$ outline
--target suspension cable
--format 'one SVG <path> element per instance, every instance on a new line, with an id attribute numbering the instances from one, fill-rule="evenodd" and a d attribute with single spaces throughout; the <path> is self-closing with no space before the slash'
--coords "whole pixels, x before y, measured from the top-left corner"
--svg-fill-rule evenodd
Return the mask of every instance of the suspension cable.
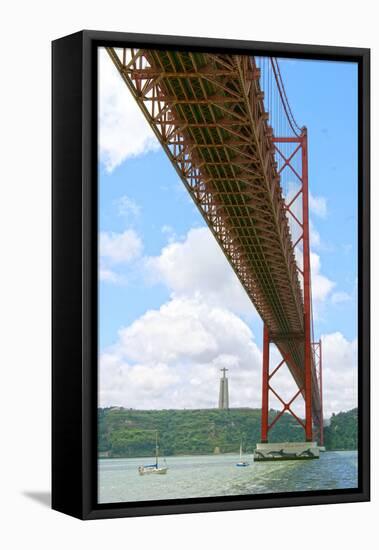
<path id="1" fill-rule="evenodd" d="M 277 58 L 272 58 L 270 58 L 273 71 L 278 88 L 282 104 L 286 114 L 287 118 L 292 130 L 296 136 L 300 136 L 302 130 L 297 124 L 290 106 L 286 93 L 281 74 Z"/>

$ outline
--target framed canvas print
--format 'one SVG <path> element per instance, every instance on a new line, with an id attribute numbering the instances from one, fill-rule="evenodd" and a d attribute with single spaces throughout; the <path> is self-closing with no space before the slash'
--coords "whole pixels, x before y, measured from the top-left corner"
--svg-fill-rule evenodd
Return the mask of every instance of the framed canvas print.
<path id="1" fill-rule="evenodd" d="M 369 500 L 369 50 L 363 49 L 85 31 L 53 41 L 53 508 L 83 519 L 362 501 Z"/>

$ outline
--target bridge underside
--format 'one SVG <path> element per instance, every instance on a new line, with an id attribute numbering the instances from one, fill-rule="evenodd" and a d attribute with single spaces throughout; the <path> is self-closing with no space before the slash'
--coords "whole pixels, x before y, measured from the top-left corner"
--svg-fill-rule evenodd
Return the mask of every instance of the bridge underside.
<path id="1" fill-rule="evenodd" d="M 272 131 L 269 125 L 259 81 L 260 72 L 252 57 L 240 55 L 218 55 L 211 53 L 195 53 L 133 49 L 119 51 L 108 47 L 108 52 L 193 199 L 240 281 L 268 329 L 271 342 L 275 343 L 286 361 L 300 392 L 304 395 L 305 381 L 304 356 L 304 301 L 277 167 Z M 314 421 L 320 421 L 320 397 L 318 383 L 312 383 L 312 410 Z M 313 364 L 312 379 L 317 378 Z"/>

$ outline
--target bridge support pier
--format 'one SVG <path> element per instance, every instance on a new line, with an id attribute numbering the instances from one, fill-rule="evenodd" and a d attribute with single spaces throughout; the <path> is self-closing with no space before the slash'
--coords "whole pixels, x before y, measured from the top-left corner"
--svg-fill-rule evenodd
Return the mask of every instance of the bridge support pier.
<path id="1" fill-rule="evenodd" d="M 316 442 L 284 442 L 282 443 L 258 443 L 254 452 L 254 461 L 258 462 L 265 461 L 288 460 L 306 460 L 319 458 L 319 448 Z"/>
<path id="2" fill-rule="evenodd" d="M 265 444 L 268 440 L 268 436 L 269 426 L 268 422 L 269 406 L 269 336 L 268 329 L 266 325 L 264 325 L 263 334 L 263 365 L 262 388 L 262 411 L 261 434 L 261 442 Z"/>

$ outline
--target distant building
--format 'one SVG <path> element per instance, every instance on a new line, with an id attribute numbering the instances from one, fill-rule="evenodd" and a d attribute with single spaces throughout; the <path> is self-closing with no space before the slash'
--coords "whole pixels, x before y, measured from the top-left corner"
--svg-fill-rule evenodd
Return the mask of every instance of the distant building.
<path id="1" fill-rule="evenodd" d="M 224 368 L 219 370 L 224 373 L 223 374 L 222 378 L 220 380 L 219 401 L 219 409 L 229 409 L 229 398 L 228 383 L 228 379 L 226 376 L 226 371 L 229 369 Z"/>

